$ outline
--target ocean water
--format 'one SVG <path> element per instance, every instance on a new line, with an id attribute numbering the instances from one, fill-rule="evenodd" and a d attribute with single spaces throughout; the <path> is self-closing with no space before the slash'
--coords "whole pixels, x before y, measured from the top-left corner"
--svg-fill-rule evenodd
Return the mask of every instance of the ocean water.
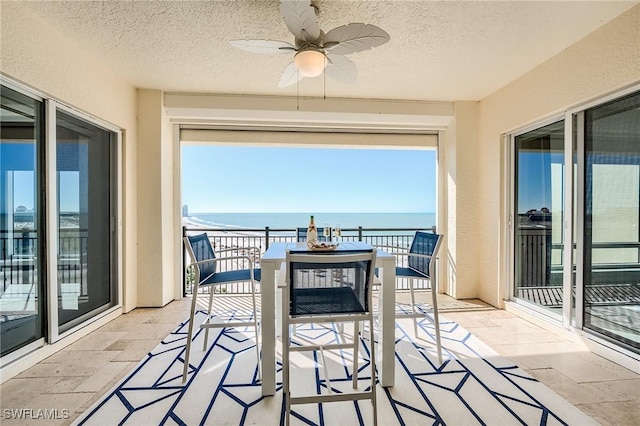
<path id="1" fill-rule="evenodd" d="M 435 225 L 435 213 L 314 213 L 315 225 L 319 227 L 340 225 L 344 229 L 361 227 L 365 228 L 394 228 L 427 229 Z M 215 227 L 255 229 L 262 229 L 267 226 L 271 229 L 294 229 L 300 227 L 307 227 L 309 223 L 310 213 L 191 213 L 186 219 L 193 223 L 207 227 Z"/>

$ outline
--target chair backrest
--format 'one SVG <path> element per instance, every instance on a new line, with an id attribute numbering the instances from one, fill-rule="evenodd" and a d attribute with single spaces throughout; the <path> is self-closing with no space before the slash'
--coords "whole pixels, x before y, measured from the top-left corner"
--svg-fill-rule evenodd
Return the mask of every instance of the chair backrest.
<path id="1" fill-rule="evenodd" d="M 376 254 L 375 249 L 367 250 L 350 251 L 347 255 L 339 252 L 324 252 L 320 253 L 312 252 L 287 252 L 287 278 L 289 298 L 289 312 L 292 317 L 301 316 L 337 314 L 366 313 L 370 310 L 372 285 Z"/>
<path id="2" fill-rule="evenodd" d="M 215 254 L 207 233 L 197 234 L 199 235 L 188 236 L 184 238 L 186 248 L 192 262 L 193 263 L 200 262 L 212 259 L 215 259 Z M 197 282 L 200 283 L 212 275 L 215 274 L 217 262 L 205 262 L 207 263 L 195 264 Z"/>
<path id="3" fill-rule="evenodd" d="M 297 242 L 306 242 L 307 240 L 307 228 L 297 228 L 296 234 L 296 238 Z M 317 228 L 318 237 L 318 241 L 327 241 L 326 236 L 325 238 L 323 234 L 324 232 L 324 228 Z"/>
<path id="4" fill-rule="evenodd" d="M 416 254 L 431 256 L 432 257 L 427 257 L 409 256 L 408 262 L 408 266 L 413 269 L 428 277 L 431 276 L 430 268 L 432 260 L 434 260 L 436 256 L 442 240 L 442 235 L 438 234 L 421 231 L 417 231 L 415 235 L 411 246 L 409 252 Z"/>

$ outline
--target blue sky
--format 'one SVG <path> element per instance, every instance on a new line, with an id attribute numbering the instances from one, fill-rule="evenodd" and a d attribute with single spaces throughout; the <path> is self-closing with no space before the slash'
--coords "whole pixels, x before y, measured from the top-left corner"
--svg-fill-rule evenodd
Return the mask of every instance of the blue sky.
<path id="1" fill-rule="evenodd" d="M 522 214 L 532 209 L 539 210 L 544 207 L 552 209 L 552 184 L 557 187 L 562 185 L 562 181 L 552 182 L 551 168 L 552 164 L 563 165 L 564 158 L 562 153 L 537 152 L 521 152 L 518 154 L 517 201 L 518 199 L 517 213 Z"/>
<path id="2" fill-rule="evenodd" d="M 22 206 L 29 210 L 33 210 L 34 206 L 34 173 L 31 171 L 16 171 L 13 173 L 14 195 L 14 207 Z"/>
<path id="3" fill-rule="evenodd" d="M 79 172 L 62 172 L 58 175 L 61 189 L 58 200 L 59 204 L 59 209 L 64 212 L 79 212 Z M 14 208 L 22 206 L 29 210 L 33 210 L 35 201 L 34 192 L 34 175 L 33 171 L 16 171 L 13 173 L 14 193 Z"/>
<path id="4" fill-rule="evenodd" d="M 210 213 L 244 212 L 411 212 L 428 213 L 435 212 L 436 171 L 434 150 L 338 149 L 302 148 L 278 148 L 270 147 L 214 145 L 182 145 L 182 188 L 183 204 L 188 204 L 190 212 Z"/>

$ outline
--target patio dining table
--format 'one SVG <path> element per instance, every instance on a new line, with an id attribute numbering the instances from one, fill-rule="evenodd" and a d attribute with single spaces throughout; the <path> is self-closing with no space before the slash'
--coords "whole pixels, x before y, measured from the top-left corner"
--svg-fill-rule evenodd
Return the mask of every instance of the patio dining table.
<path id="1" fill-rule="evenodd" d="M 286 261 L 286 250 L 303 250 L 307 249 L 306 243 L 275 243 L 270 245 L 261 258 L 260 266 L 262 270 L 261 287 L 261 332 L 262 354 L 262 392 L 264 396 L 274 395 L 276 390 L 276 372 L 277 368 L 276 359 L 276 333 L 281 313 L 281 300 L 277 296 L 277 284 L 282 280 L 279 276 L 282 264 Z M 379 310 L 381 328 L 378 339 L 378 348 L 377 353 L 381 355 L 377 359 L 380 382 L 384 387 L 394 386 L 395 374 L 394 370 L 395 362 L 395 273 L 396 259 L 394 255 L 377 249 L 376 264 L 382 284 L 379 296 Z M 371 245 L 361 242 L 340 242 L 337 251 L 371 249 Z"/>

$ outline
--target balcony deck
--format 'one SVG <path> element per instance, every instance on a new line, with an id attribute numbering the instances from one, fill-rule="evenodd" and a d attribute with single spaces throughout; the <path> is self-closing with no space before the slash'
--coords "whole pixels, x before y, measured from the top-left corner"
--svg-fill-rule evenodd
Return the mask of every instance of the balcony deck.
<path id="1" fill-rule="evenodd" d="M 604 425 L 640 424 L 640 375 L 623 368 L 592 353 L 575 339 L 554 334 L 508 312 L 492 308 L 479 301 L 460 301 L 441 295 L 439 304 L 444 315 L 460 324 L 501 355 L 509 359 L 598 422 Z M 190 297 L 161 308 L 140 308 L 120 317 L 4 383 L 0 389 L 0 411 L 3 415 L 2 425 L 25 424 L 23 420 L 12 419 L 8 410 L 31 409 L 55 409 L 61 418 L 50 420 L 32 420 L 30 424 L 69 424 L 110 389 L 123 377 L 181 321 L 188 317 Z M 246 296 L 230 295 L 217 299 L 234 306 L 248 302 Z M 408 296 L 401 291 L 397 300 L 401 302 Z M 419 297 L 430 297 L 425 291 Z"/>
<path id="2" fill-rule="evenodd" d="M 610 285 L 598 285 L 590 286 L 585 289 L 585 302 L 589 305 L 640 305 L 640 287 L 634 284 L 612 284 Z M 545 307 L 561 307 L 563 298 L 563 288 L 560 286 L 537 286 L 535 287 L 521 287 L 517 289 L 517 296 Z"/>

